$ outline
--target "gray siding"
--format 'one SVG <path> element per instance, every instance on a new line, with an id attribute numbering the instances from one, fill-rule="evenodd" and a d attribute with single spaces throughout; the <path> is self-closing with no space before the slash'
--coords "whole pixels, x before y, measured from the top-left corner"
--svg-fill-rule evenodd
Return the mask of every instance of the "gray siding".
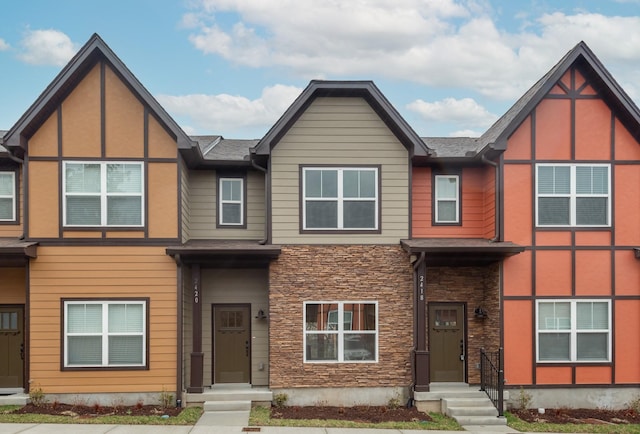
<path id="1" fill-rule="evenodd" d="M 409 237 L 409 163 L 408 152 L 364 99 L 360 98 L 341 98 L 328 97 L 316 99 L 274 148 L 271 155 L 272 211 L 273 244 L 397 244 L 400 239 Z M 381 165 L 381 213 L 380 218 L 381 234 L 300 234 L 299 174 L 301 165 Z"/>
<path id="2" fill-rule="evenodd" d="M 217 178 L 215 170 L 201 170 L 189 172 L 189 193 L 190 199 L 189 203 L 190 215 L 190 239 L 263 239 L 265 235 L 265 210 L 264 173 L 250 170 L 247 175 L 246 202 L 247 210 L 246 214 L 247 222 L 247 228 L 216 228 L 216 221 L 217 194 L 216 186 Z"/>
<path id="3" fill-rule="evenodd" d="M 203 290 L 202 311 L 204 366 L 204 385 L 212 384 L 212 304 L 230 303 L 245 304 L 251 304 L 251 385 L 268 385 L 269 360 L 268 355 L 268 320 L 260 320 L 255 318 L 261 308 L 268 313 L 268 271 L 264 269 L 202 269 L 202 286 Z M 258 369 L 262 362 L 263 369 Z"/>

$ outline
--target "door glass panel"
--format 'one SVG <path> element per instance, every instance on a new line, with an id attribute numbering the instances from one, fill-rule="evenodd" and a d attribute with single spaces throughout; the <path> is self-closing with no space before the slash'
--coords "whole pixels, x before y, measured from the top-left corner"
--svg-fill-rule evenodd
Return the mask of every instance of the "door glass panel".
<path id="1" fill-rule="evenodd" d="M 457 325 L 457 311 L 454 309 L 435 309 L 435 326 L 456 327 Z"/>

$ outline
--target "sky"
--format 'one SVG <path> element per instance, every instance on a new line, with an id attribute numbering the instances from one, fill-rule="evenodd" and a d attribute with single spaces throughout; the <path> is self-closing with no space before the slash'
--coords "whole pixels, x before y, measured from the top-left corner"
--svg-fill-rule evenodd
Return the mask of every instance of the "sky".
<path id="1" fill-rule="evenodd" d="M 10 129 L 91 35 L 97 32 L 137 78 L 189 135 L 220 135 L 232 139 L 257 139 L 263 136 L 311 80 L 372 80 L 419 136 L 478 137 L 567 52 L 581 41 L 586 42 L 635 102 L 640 102 L 640 0 L 92 0 L 5 0 L 0 3 L 0 129 Z"/>

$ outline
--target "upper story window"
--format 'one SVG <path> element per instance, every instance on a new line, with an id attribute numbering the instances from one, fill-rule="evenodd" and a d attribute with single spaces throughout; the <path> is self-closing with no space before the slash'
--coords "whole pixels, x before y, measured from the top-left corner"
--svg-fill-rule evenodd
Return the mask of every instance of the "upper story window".
<path id="1" fill-rule="evenodd" d="M 64 301 L 64 367 L 134 367 L 146 365 L 146 351 L 147 333 L 146 328 L 147 302 L 143 300 L 115 300 L 111 301 L 97 300 L 86 300 L 82 301 Z"/>
<path id="2" fill-rule="evenodd" d="M 537 226 L 610 226 L 610 166 L 602 164 L 597 165 L 577 164 L 538 164 L 537 169 L 536 194 L 537 208 Z"/>
<path id="3" fill-rule="evenodd" d="M 456 224 L 460 223 L 459 175 L 436 175 L 434 183 L 434 224 Z"/>
<path id="4" fill-rule="evenodd" d="M 378 322 L 377 302 L 373 301 L 360 302 L 342 301 L 335 301 L 331 302 L 304 302 L 304 324 L 305 362 L 341 362 L 364 361 L 372 362 L 377 360 Z"/>
<path id="5" fill-rule="evenodd" d="M 318 168 L 308 168 L 302 168 L 303 216 L 303 230 L 377 230 L 379 226 L 378 210 L 379 206 L 378 177 L 378 169 L 369 167 L 365 168 L 356 167 L 334 168 L 330 167 Z"/>
<path id="6" fill-rule="evenodd" d="M 11 171 L 12 172 L 0 172 L 0 221 L 16 221 L 16 193 L 15 172 Z"/>
<path id="7" fill-rule="evenodd" d="M 236 177 L 220 177 L 218 180 L 218 226 L 244 226 L 244 195 L 244 179 Z"/>
<path id="8" fill-rule="evenodd" d="M 64 226 L 89 226 L 134 227 L 143 225 L 143 179 L 143 163 L 117 162 L 64 162 Z"/>
<path id="9" fill-rule="evenodd" d="M 606 300 L 546 300 L 537 302 L 537 362 L 605 362 L 610 361 L 611 347 L 611 339 L 610 302 Z"/>

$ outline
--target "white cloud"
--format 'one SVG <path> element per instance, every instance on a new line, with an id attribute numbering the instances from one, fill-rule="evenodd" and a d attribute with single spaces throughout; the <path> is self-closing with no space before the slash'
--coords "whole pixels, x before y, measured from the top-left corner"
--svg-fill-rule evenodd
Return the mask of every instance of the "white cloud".
<path id="1" fill-rule="evenodd" d="M 0 38 L 0 51 L 4 51 L 9 49 L 10 47 L 10 46 L 4 39 Z"/>
<path id="2" fill-rule="evenodd" d="M 625 86 L 636 81 L 627 71 L 640 62 L 640 17 L 620 17 L 591 13 L 532 15 L 508 17 L 511 21 L 527 19 L 526 24 L 511 32 L 498 27 L 492 17 L 495 13 L 488 2 L 469 0 L 363 0 L 357 1 L 327 0 L 320 2 L 309 0 L 200 0 L 193 3 L 197 6 L 183 18 L 183 23 L 192 30 L 190 41 L 202 52 L 219 56 L 234 63 L 252 67 L 278 67 L 304 78 L 321 77 L 393 78 L 433 86 L 468 89 L 496 100 L 515 100 L 580 40 L 585 40 L 609 66 L 621 65 L 621 73 L 615 74 Z"/>
<path id="3" fill-rule="evenodd" d="M 407 105 L 407 109 L 420 115 L 420 117 L 429 122 L 441 122 L 454 124 L 470 132 L 469 127 L 478 127 L 487 128 L 497 120 L 498 116 L 489 112 L 488 110 L 480 105 L 474 100 L 470 98 L 457 99 L 451 98 L 446 98 L 440 101 L 429 102 L 419 99 Z"/>
<path id="4" fill-rule="evenodd" d="M 79 47 L 74 44 L 68 36 L 60 31 L 51 29 L 45 30 L 29 30 L 20 43 L 22 49 L 18 56 L 22 60 L 27 63 L 37 65 L 47 65 L 64 66 L 75 54 Z"/>
<path id="5" fill-rule="evenodd" d="M 191 135 L 197 130 L 227 135 L 236 132 L 252 128 L 262 128 L 264 133 L 283 113 L 303 90 L 294 86 L 276 85 L 264 88 L 260 97 L 252 100 L 245 97 L 225 94 L 213 95 L 195 94 L 178 96 L 164 95 L 157 96 L 158 100 L 173 117 L 187 117 L 192 125 L 184 129 Z"/>

